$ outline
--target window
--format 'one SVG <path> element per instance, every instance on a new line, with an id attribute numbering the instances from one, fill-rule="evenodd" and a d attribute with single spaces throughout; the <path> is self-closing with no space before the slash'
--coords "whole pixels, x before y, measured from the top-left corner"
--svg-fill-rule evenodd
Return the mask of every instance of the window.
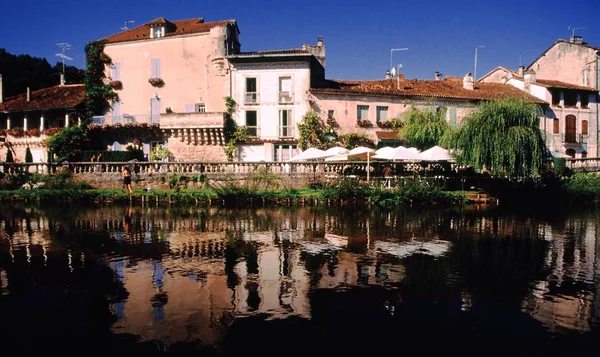
<path id="1" fill-rule="evenodd" d="M 156 27 L 151 27 L 151 38 L 157 38 L 164 37 L 164 27 L 162 26 L 154 26 Z"/>
<path id="2" fill-rule="evenodd" d="M 257 82 L 256 78 L 246 78 L 245 99 L 245 103 L 248 104 L 258 103 L 257 92 Z"/>
<path id="3" fill-rule="evenodd" d="M 253 137 L 258 137 L 259 135 L 258 124 L 257 111 L 246 111 L 246 126 L 248 134 Z"/>
<path id="4" fill-rule="evenodd" d="M 196 105 L 195 103 L 195 112 L 200 113 L 204 113 L 206 112 L 206 108 L 205 104 L 201 103 L 197 103 Z"/>
<path id="5" fill-rule="evenodd" d="M 588 156 L 587 152 L 583 151 L 581 154 L 581 158 L 587 158 L 587 154 Z"/>
<path id="6" fill-rule="evenodd" d="M 369 120 L 369 106 L 359 105 L 357 107 L 357 119 L 360 120 Z"/>
<path id="7" fill-rule="evenodd" d="M 388 107 L 386 106 L 379 106 L 375 109 L 377 109 L 377 121 L 383 122 L 388 121 Z"/>
<path id="8" fill-rule="evenodd" d="M 328 110 L 328 118 L 334 118 L 334 110 Z"/>
<path id="9" fill-rule="evenodd" d="M 551 92 L 552 102 L 552 106 L 558 106 L 560 105 L 561 93 L 562 92 L 554 90 L 552 91 Z"/>
<path id="10" fill-rule="evenodd" d="M 587 93 L 583 93 L 582 95 L 581 93 L 581 108 L 587 109 L 589 106 L 589 95 Z"/>
<path id="11" fill-rule="evenodd" d="M 564 95 L 564 107 L 571 108 L 573 108 L 577 106 L 577 96 L 576 92 L 571 91 L 567 91 Z"/>
<path id="12" fill-rule="evenodd" d="M 111 79 L 115 81 L 120 80 L 120 63 L 118 62 L 116 62 L 112 64 L 111 69 Z"/>
<path id="13" fill-rule="evenodd" d="M 274 156 L 273 154 L 274 161 L 281 162 L 285 162 L 289 160 L 291 158 L 297 155 L 298 153 L 297 145 L 274 145 Z"/>
<path id="14" fill-rule="evenodd" d="M 583 119 L 581 127 L 581 131 L 582 135 L 588 135 L 588 121 Z"/>
<path id="15" fill-rule="evenodd" d="M 290 77 L 280 77 L 279 80 L 279 103 L 292 103 L 293 101 L 292 88 L 292 78 Z"/>
<path id="16" fill-rule="evenodd" d="M 279 110 L 279 137 L 294 137 L 294 127 L 292 114 L 292 110 Z"/>
<path id="17" fill-rule="evenodd" d="M 560 127 L 559 123 L 560 123 L 558 118 L 554 118 L 556 119 L 553 119 L 553 134 L 559 134 L 560 132 Z"/>
<path id="18" fill-rule="evenodd" d="M 151 78 L 161 78 L 160 75 L 160 59 L 152 59 L 151 62 Z"/>

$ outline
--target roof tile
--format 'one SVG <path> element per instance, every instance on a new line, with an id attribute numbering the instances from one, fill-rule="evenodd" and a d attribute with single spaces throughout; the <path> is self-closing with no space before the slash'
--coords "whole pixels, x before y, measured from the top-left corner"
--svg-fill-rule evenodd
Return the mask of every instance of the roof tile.
<path id="1" fill-rule="evenodd" d="M 379 95 L 405 97 L 428 97 L 447 98 L 467 100 L 490 100 L 511 97 L 522 98 L 535 103 L 541 104 L 548 103 L 540 99 L 524 92 L 508 84 L 492 83 L 485 83 L 479 82 L 475 83 L 475 89 L 471 90 L 463 88 L 462 79 L 455 77 L 447 77 L 443 80 L 391 79 L 360 81 L 328 80 L 324 87 L 314 88 L 310 89 L 311 93 L 338 93 Z"/>
<path id="2" fill-rule="evenodd" d="M 71 108 L 81 103 L 84 99 L 85 93 L 83 84 L 72 84 L 68 85 L 59 85 L 30 92 L 30 101 L 27 101 L 26 94 L 22 94 L 15 96 L 6 98 L 4 102 L 0 104 L 0 111 L 5 112 L 12 112 L 38 110 L 59 109 Z"/>

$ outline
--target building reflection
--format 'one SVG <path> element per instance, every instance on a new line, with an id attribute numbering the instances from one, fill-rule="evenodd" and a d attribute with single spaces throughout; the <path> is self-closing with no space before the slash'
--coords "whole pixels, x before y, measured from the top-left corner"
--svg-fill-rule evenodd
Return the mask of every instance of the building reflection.
<path id="1" fill-rule="evenodd" d="M 349 211 L 322 212 L 310 209 L 280 210 L 257 209 L 253 210 L 199 209 L 170 213 L 164 209 L 126 208 L 88 210 L 66 220 L 49 218 L 43 213 L 0 217 L 0 293 L 6 295 L 48 283 L 68 286 L 74 275 L 86 267 L 86 260 L 103 258 L 123 290 L 110 298 L 110 309 L 116 320 L 112 327 L 113 332 L 139 336 L 143 341 L 159 340 L 169 342 L 197 340 L 207 344 L 216 344 L 237 317 L 265 314 L 274 319 L 290 317 L 311 318 L 310 294 L 317 289 L 381 286 L 400 292 L 385 303 L 390 312 L 404 299 L 424 293 L 441 298 L 452 296 L 462 302 L 458 309 L 469 311 L 479 297 L 495 294 L 505 271 L 531 271 L 506 298 L 516 299 L 521 309 L 552 331 L 589 331 L 600 322 L 598 239 L 597 219 L 569 219 L 555 227 L 543 221 L 475 212 L 441 213 L 374 212 L 370 215 Z M 406 243 L 441 240 L 453 242 L 449 251 L 438 255 L 419 254 L 401 257 L 376 250 L 377 242 Z M 479 269 L 486 261 L 473 259 L 470 266 L 465 263 L 469 258 L 481 253 L 486 248 L 493 259 L 507 260 L 493 271 Z M 540 253 L 539 265 L 532 257 Z M 515 259 L 514 254 L 521 254 L 523 259 Z"/>

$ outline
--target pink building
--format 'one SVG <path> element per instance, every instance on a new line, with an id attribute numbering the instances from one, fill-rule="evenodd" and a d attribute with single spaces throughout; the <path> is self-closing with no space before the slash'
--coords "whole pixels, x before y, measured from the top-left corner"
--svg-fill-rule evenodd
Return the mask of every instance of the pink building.
<path id="1" fill-rule="evenodd" d="M 366 134 L 375 142 L 395 138 L 395 134 L 390 124 L 393 118 L 398 118 L 413 107 L 434 110 L 444 110 L 447 122 L 457 125 L 478 106 L 481 101 L 510 97 L 523 98 L 542 105 L 546 102 L 506 84 L 488 83 L 474 83 L 470 74 L 461 79 L 456 77 L 443 77 L 437 72 L 433 80 L 407 79 L 401 74 L 393 78 L 365 81 L 328 80 L 326 86 L 319 88 L 311 88 L 309 101 L 313 103 L 312 108 L 323 120 L 333 124 L 339 134 Z"/>
<path id="2" fill-rule="evenodd" d="M 491 83 L 504 83 L 509 84 L 549 103 L 544 109 L 544 117 L 539 126 L 545 135 L 546 143 L 550 151 L 580 158 L 599 156 L 598 135 L 600 116 L 598 93 L 600 86 L 600 47 L 589 46 L 578 36 L 572 36 L 570 40 L 558 40 L 527 67 L 520 67 L 517 72 L 499 66 L 481 78 L 480 82 Z"/>
<path id="3" fill-rule="evenodd" d="M 146 153 L 159 144 L 166 145 L 178 160 L 200 160 L 208 157 L 213 160 L 225 160 L 223 131 L 225 112 L 224 97 L 230 95 L 228 67 L 225 55 L 239 52 L 238 31 L 236 20 L 206 22 L 201 18 L 172 21 L 159 18 L 142 25 L 105 38 L 105 52 L 113 61 L 111 68 L 107 68 L 107 74 L 120 99 L 113 103 L 111 112 L 95 119 L 97 123 L 119 123 L 136 122 L 159 123 L 167 138 L 165 142 L 144 143 L 144 149 Z"/>

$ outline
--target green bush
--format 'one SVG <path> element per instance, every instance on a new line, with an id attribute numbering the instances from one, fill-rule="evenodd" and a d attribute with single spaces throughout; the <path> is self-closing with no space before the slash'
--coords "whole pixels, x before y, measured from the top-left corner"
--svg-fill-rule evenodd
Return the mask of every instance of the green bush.
<path id="1" fill-rule="evenodd" d="M 7 150 L 6 155 L 5 162 L 10 163 L 14 162 L 14 160 L 11 148 L 9 147 Z"/>
<path id="2" fill-rule="evenodd" d="M 33 157 L 31 151 L 29 147 L 26 148 L 25 157 L 25 161 L 26 163 L 30 163 L 33 162 Z"/>

